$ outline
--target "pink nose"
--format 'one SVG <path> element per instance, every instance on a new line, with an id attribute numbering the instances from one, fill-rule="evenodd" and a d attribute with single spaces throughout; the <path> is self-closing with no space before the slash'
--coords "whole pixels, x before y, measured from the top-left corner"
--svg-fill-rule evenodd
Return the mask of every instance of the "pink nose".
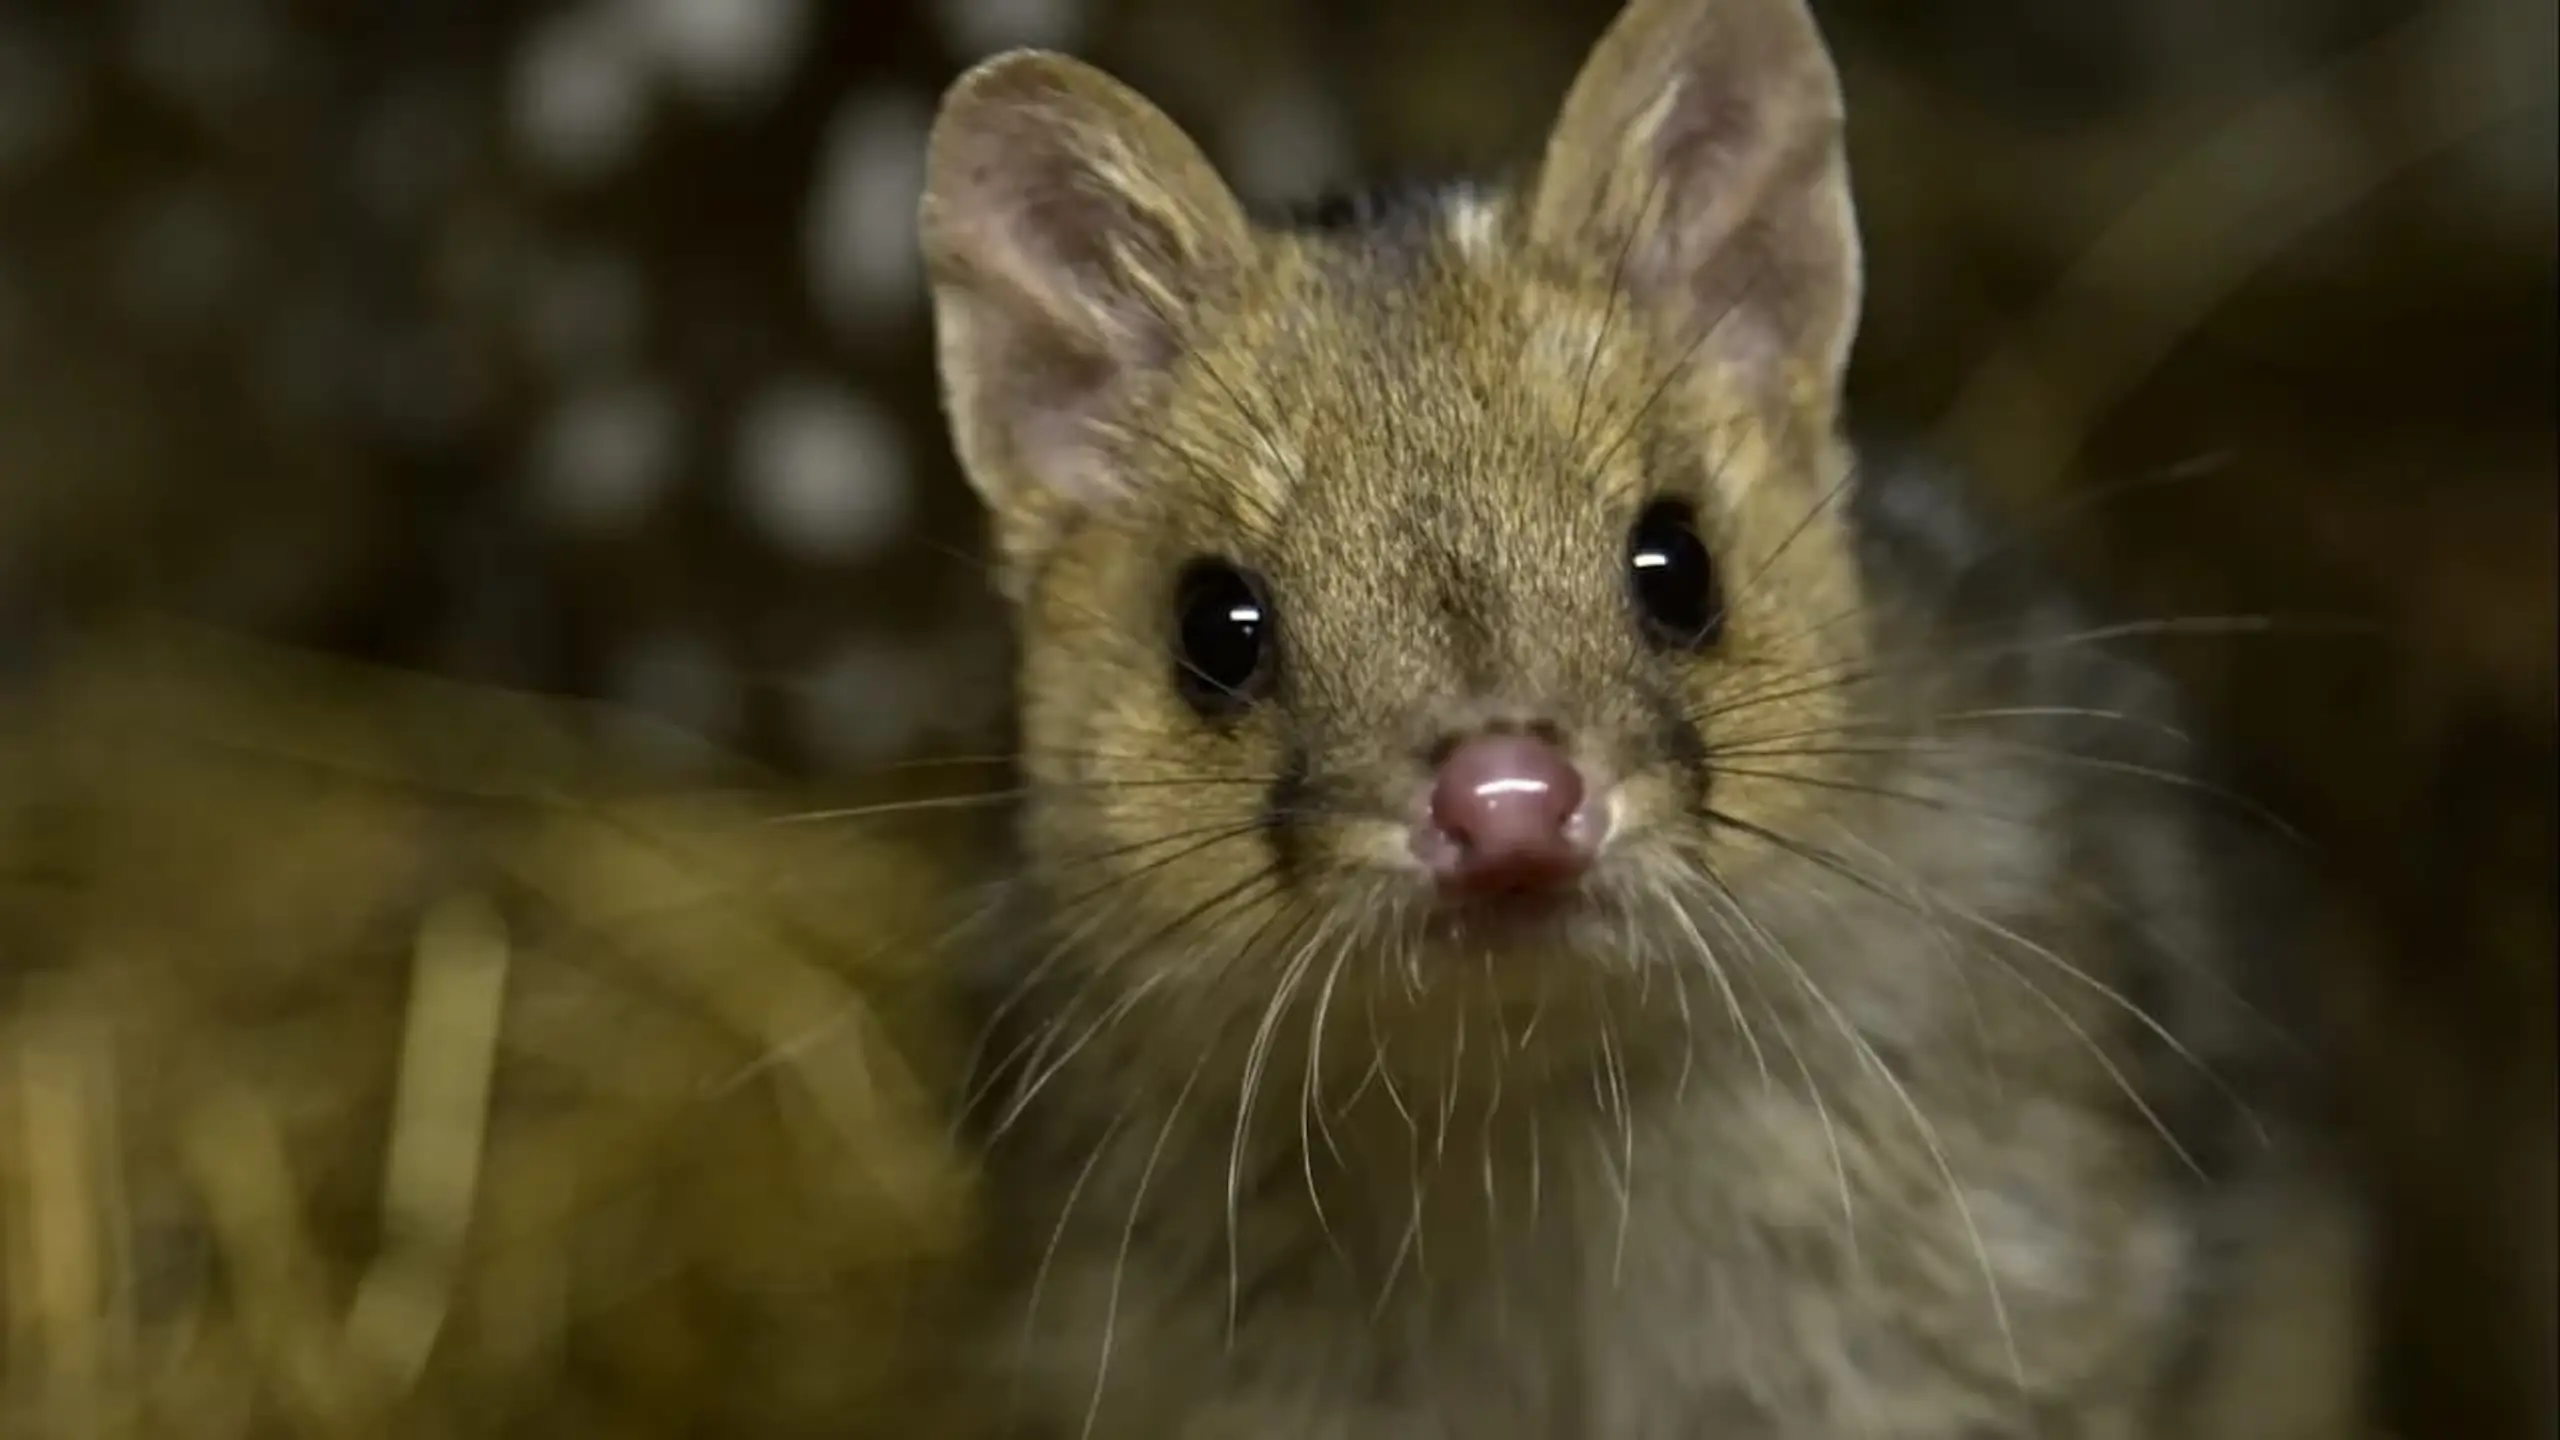
<path id="1" fill-rule="evenodd" d="M 1570 760 L 1553 744 L 1527 736 L 1495 733 L 1464 741 L 1442 761 L 1430 796 L 1429 823 L 1417 832 L 1413 847 L 1446 889 L 1472 893 L 1537 890 L 1570 882 L 1590 866 L 1595 839 L 1591 817 L 1584 812 L 1585 781 Z"/>

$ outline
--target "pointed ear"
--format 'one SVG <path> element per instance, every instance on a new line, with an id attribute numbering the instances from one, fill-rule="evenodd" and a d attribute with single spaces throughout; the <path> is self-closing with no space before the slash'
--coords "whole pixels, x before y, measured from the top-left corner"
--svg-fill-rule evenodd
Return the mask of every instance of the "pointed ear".
<path id="1" fill-rule="evenodd" d="M 1619 284 L 1697 343 L 1700 358 L 1807 394 L 1835 398 L 1857 322 L 1861 262 L 1843 149 L 1843 101 L 1826 46 L 1802 0 L 1631 0 L 1588 57 L 1562 108 L 1530 196 L 1529 223 L 1535 243 Z"/>
<path id="2" fill-rule="evenodd" d="M 1124 494 L 1131 481 L 1113 468 L 1107 439 L 1135 388 L 1174 357 L 1204 307 L 1249 255 L 1249 229 L 1241 207 L 1196 145 L 1158 109 L 1101 71 L 1063 56 L 1018 50 L 984 61 L 960 77 L 945 95 L 930 137 L 920 220 L 945 406 L 961 464 L 994 517 L 1007 572 L 1015 572 L 1078 512 Z"/>

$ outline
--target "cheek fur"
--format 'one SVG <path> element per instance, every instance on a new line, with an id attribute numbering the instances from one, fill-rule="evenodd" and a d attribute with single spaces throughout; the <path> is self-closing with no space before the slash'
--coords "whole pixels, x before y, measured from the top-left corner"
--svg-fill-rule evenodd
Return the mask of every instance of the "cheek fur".
<path id="1" fill-rule="evenodd" d="M 1051 797 L 1089 817 L 1090 851 L 1102 854 L 1110 879 L 1125 890 L 1138 929 L 1178 923 L 1190 937 L 1252 900 L 1266 901 L 1278 875 L 1273 839 L 1287 830 L 1272 823 L 1273 784 L 1281 754 L 1251 719 L 1232 725 L 1203 724 L 1164 686 L 1154 694 L 1123 693 L 1094 731 L 1081 794 Z"/>
<path id="2" fill-rule="evenodd" d="M 1650 743 L 1656 757 L 1679 777 L 1685 811 L 1694 815 L 1705 808 L 1711 775 L 1709 743 L 1695 717 L 1707 707 L 1703 689 L 1676 672 L 1644 688 Z"/>
<path id="3" fill-rule="evenodd" d="M 1304 745 L 1291 743 L 1282 745 L 1280 759 L 1265 790 L 1264 821 L 1266 840 L 1274 864 L 1284 881 L 1304 878 L 1312 856 L 1307 840 L 1316 798 L 1310 779 L 1310 760 Z"/>

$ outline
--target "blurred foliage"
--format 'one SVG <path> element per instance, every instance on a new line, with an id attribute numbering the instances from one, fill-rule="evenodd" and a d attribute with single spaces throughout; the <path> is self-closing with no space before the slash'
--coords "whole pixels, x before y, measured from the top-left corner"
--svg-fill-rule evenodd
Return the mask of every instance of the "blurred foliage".
<path id="1" fill-rule="evenodd" d="M 969 1299 L 973 1179 L 945 1140 L 959 1045 L 934 959 L 952 882 L 909 846 L 823 823 L 745 798 L 670 800 L 620 774 L 550 705 L 345 668 L 183 630 L 148 627 L 93 641 L 0 735 L 0 953 L 9 956 L 0 1058 L 0 1434 L 67 1440 L 389 1440 L 393 1437 L 939 1436 L 966 1416 L 942 1363 Z"/>

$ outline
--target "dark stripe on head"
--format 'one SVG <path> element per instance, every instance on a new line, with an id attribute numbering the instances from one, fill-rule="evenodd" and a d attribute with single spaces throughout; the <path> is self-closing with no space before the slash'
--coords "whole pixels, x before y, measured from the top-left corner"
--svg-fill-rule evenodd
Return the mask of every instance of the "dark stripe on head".
<path id="1" fill-rule="evenodd" d="M 1409 178 L 1358 188 L 1334 190 L 1258 208 L 1257 221 L 1266 227 L 1309 234 L 1373 237 L 1386 233 L 1431 231 L 1456 197 L 1469 193 L 1473 186 L 1461 180 Z"/>

